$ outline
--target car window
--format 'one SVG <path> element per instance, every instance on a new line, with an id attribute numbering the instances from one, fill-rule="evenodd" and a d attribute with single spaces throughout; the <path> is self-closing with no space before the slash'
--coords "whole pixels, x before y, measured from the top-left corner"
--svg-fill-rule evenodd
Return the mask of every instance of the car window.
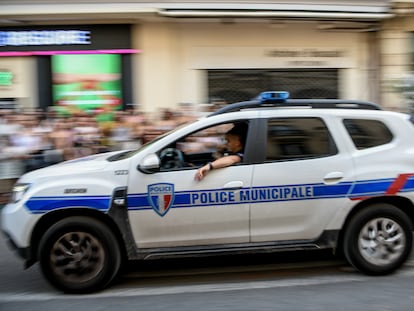
<path id="1" fill-rule="evenodd" d="M 226 154 L 227 150 L 225 148 L 225 133 L 233 127 L 235 123 L 224 123 L 215 125 L 190 134 L 177 140 L 165 147 L 161 149 L 158 153 L 161 163 L 161 171 L 192 168 L 201 166 L 218 158 Z"/>
<path id="2" fill-rule="evenodd" d="M 332 155 L 337 153 L 337 149 L 331 137 L 328 129 L 322 119 L 318 118 L 277 118 L 268 120 L 266 161 L 274 161 L 289 160 L 309 158 L 322 157 Z"/>
<path id="3" fill-rule="evenodd" d="M 344 119 L 343 122 L 347 131 L 351 138 L 354 144 L 357 149 L 364 149 L 378 146 L 383 145 L 389 143 L 393 139 L 393 135 L 386 125 L 382 122 L 377 120 L 359 119 Z"/>
<path id="4" fill-rule="evenodd" d="M 213 126 L 191 134 L 187 136 L 179 142 L 181 150 L 187 153 L 191 153 L 210 152 L 215 151 L 217 147 L 223 143 L 224 133 L 232 127 L 232 124 L 223 124 L 221 125 Z"/>

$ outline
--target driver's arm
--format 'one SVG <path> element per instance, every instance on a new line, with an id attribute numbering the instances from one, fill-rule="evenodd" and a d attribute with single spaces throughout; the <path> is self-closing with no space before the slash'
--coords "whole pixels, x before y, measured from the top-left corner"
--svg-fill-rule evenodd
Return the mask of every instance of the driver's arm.
<path id="1" fill-rule="evenodd" d="M 235 155 L 231 155 L 222 157 L 217 159 L 216 160 L 205 165 L 198 169 L 194 179 L 198 180 L 198 181 L 202 179 L 207 175 L 210 170 L 222 168 L 241 162 L 242 158 L 240 155 L 236 154 Z"/>

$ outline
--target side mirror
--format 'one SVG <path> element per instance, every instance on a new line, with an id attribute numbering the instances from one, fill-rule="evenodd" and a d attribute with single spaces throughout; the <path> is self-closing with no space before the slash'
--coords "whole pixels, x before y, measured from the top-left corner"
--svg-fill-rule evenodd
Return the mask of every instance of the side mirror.
<path id="1" fill-rule="evenodd" d="M 157 154 L 153 153 L 146 155 L 142 160 L 138 166 L 138 170 L 139 170 L 144 173 L 148 173 L 146 174 L 152 173 L 160 168 L 160 159 Z"/>

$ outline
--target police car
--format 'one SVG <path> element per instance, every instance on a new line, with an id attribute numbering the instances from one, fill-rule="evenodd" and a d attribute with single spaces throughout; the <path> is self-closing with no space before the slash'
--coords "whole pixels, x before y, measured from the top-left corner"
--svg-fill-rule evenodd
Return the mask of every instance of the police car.
<path id="1" fill-rule="evenodd" d="M 316 249 L 332 249 L 344 254 L 349 263 L 362 272 L 371 275 L 384 275 L 392 272 L 404 264 L 411 251 L 414 213 L 414 125 L 409 115 L 383 110 L 370 102 L 335 100 L 290 100 L 287 92 L 264 92 L 255 100 L 229 105 L 191 124 L 177 128 L 138 149 L 96 155 L 65 162 L 25 174 L 18 181 L 13 190 L 13 200 L 2 210 L 2 231 L 24 260 L 26 268 L 38 261 L 45 278 L 63 292 L 84 293 L 103 289 L 111 283 L 125 261 L 184 256 L 195 256 L 250 252 Z M 225 168 L 214 169 L 200 181 L 193 180 L 197 168 L 215 159 L 222 143 L 223 134 L 240 121 L 248 126 L 242 162 Z"/>

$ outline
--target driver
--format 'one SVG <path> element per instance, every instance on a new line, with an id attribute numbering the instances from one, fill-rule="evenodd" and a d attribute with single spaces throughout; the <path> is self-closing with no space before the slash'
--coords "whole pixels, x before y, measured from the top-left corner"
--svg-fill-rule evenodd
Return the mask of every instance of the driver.
<path id="1" fill-rule="evenodd" d="M 243 160 L 244 152 L 244 146 L 246 138 L 247 130 L 247 124 L 243 123 L 237 123 L 225 134 L 226 146 L 229 152 L 228 154 L 213 161 L 199 168 L 196 173 L 194 178 L 198 181 L 202 180 L 211 170 L 216 169 L 227 167 L 240 162 Z"/>

